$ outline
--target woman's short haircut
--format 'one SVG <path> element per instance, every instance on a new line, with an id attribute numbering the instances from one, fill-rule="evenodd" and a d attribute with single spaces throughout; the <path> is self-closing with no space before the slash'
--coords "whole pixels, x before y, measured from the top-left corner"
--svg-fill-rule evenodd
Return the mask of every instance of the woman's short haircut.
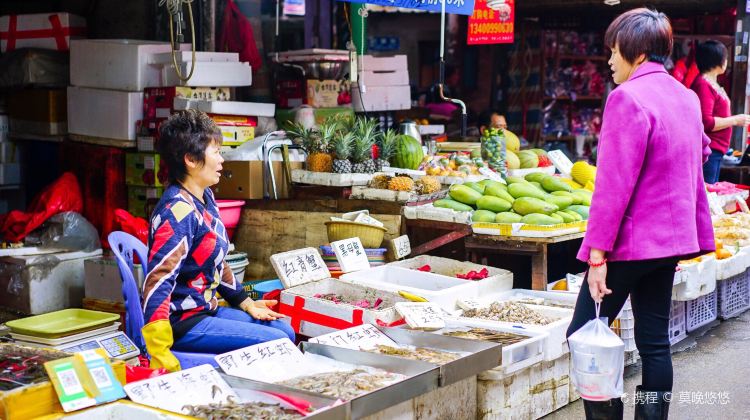
<path id="1" fill-rule="evenodd" d="M 728 58 L 728 51 L 726 46 L 721 42 L 714 40 L 708 40 L 708 41 L 701 43 L 697 46 L 695 59 L 698 70 L 702 73 L 704 73 L 715 68 L 716 67 L 724 65 Z"/>
<path id="2" fill-rule="evenodd" d="M 157 148 L 168 169 L 170 183 L 183 182 L 188 173 L 184 159 L 186 155 L 201 164 L 205 163 L 205 152 L 208 146 L 213 143 L 221 145 L 223 139 L 220 131 L 213 120 L 202 111 L 192 110 L 180 111 L 170 116 L 159 128 L 160 136 L 157 144 Z"/>
<path id="3" fill-rule="evenodd" d="M 626 12 L 617 17 L 609 26 L 605 34 L 605 45 L 610 48 L 617 47 L 621 56 L 630 63 L 634 64 L 640 55 L 644 54 L 649 61 L 664 63 L 670 55 L 673 47 L 673 39 L 671 23 L 665 14 L 646 8 L 638 8 Z"/>

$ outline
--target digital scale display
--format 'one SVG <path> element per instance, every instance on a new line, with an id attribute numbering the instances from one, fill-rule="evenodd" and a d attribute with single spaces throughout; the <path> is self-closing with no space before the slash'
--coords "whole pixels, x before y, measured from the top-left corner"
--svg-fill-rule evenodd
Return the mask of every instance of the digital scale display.
<path id="1" fill-rule="evenodd" d="M 76 352 L 95 349 L 101 347 L 113 358 L 124 359 L 128 359 L 133 357 L 137 357 L 140 353 L 138 349 L 130 339 L 123 332 L 117 332 L 96 337 L 93 337 L 86 341 L 80 341 L 69 346 L 60 346 L 59 349 L 69 352 Z"/>

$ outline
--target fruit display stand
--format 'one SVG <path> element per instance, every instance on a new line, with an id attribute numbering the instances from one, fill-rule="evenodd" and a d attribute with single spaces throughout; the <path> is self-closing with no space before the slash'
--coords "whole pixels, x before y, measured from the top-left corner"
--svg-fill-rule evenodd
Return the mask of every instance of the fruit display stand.
<path id="1" fill-rule="evenodd" d="M 548 238 L 585 232 L 587 227 L 587 221 L 582 221 L 552 225 L 536 225 L 520 223 L 487 223 L 479 222 L 472 223 L 472 229 L 475 234 L 516 237 L 539 238 Z"/>
<path id="2" fill-rule="evenodd" d="M 320 172 L 313 172 L 302 169 L 294 169 L 292 172 L 292 182 L 296 183 L 314 185 L 340 187 L 363 186 L 368 184 L 372 178 L 372 174 L 349 173 L 343 174 Z"/>
<path id="3" fill-rule="evenodd" d="M 401 191 L 395 191 L 387 189 L 380 189 L 361 186 L 353 186 L 349 199 L 372 200 L 391 201 L 400 203 L 409 206 L 417 206 L 427 204 L 439 199 L 443 198 L 447 195 L 447 191 L 445 190 L 430 194 L 418 194 L 413 192 Z"/>

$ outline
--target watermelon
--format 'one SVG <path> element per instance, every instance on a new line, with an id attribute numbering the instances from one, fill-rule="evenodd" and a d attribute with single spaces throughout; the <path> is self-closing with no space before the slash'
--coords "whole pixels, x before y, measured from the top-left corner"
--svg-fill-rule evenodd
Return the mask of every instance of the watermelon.
<path id="1" fill-rule="evenodd" d="M 520 161 L 520 165 L 521 169 L 534 168 L 538 167 L 539 162 L 539 158 L 534 152 L 526 150 L 519 152 L 518 156 Z"/>
<path id="2" fill-rule="evenodd" d="M 393 157 L 391 163 L 393 167 L 417 170 L 418 169 L 424 157 L 424 153 L 421 145 L 419 141 L 412 137 L 407 135 L 401 135 L 396 142 L 396 149 Z"/>

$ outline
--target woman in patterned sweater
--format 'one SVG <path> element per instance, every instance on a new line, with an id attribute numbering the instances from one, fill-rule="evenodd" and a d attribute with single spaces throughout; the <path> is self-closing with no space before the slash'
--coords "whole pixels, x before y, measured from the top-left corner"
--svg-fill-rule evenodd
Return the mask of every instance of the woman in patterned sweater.
<path id="1" fill-rule="evenodd" d="M 152 214 L 149 238 L 148 273 L 144 283 L 143 302 L 145 326 L 142 331 L 151 360 L 151 367 L 163 367 L 170 371 L 180 370 L 179 362 L 171 352 L 172 348 L 180 351 L 202 353 L 221 353 L 252 345 L 285 337 L 294 340 L 295 336 L 289 324 L 280 320 L 285 316 L 269 309 L 277 302 L 250 299 L 225 261 L 229 243 L 226 230 L 220 218 L 215 199 L 209 187 L 218 183 L 223 160 L 220 154 L 222 137 L 214 122 L 204 113 L 188 109 L 174 115 L 160 127 L 159 153 L 169 169 L 170 184 Z M 218 307 L 217 292 L 233 307 Z"/>

